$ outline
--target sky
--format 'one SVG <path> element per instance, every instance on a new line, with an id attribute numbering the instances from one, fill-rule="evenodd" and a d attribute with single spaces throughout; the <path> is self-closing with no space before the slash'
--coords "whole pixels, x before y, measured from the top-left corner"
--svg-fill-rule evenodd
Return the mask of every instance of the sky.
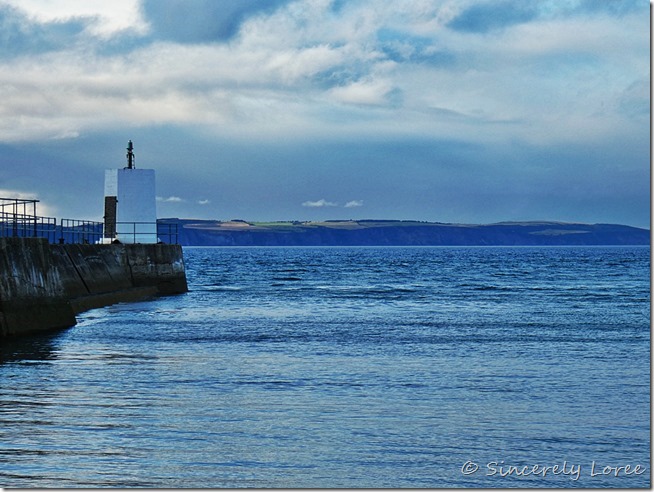
<path id="1" fill-rule="evenodd" d="M 593 223 L 616 223 L 648 228 L 650 223 L 650 47 L 649 3 L 640 0 L 114 0 L 0 0 L 0 197 L 39 198 L 39 215 L 102 221 L 104 169 L 125 167 L 127 141 L 133 140 L 137 168 L 156 169 L 158 217 L 256 221 L 350 219 L 386 219 L 465 223 L 540 220 Z"/>

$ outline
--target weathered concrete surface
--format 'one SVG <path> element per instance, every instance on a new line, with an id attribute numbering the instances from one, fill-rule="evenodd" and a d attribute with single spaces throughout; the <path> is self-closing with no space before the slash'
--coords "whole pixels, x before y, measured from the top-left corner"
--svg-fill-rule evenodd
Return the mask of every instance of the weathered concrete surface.
<path id="1" fill-rule="evenodd" d="M 125 246 L 121 245 L 66 244 L 68 245 L 52 245 L 53 252 L 60 248 L 65 252 L 81 280 L 86 288 L 88 294 L 96 294 L 125 289 L 132 287 L 131 277 L 126 259 Z M 74 276 L 68 280 L 74 280 Z"/>
<path id="2" fill-rule="evenodd" d="M 62 283 L 57 271 L 53 268 L 50 248 L 46 239 L 0 238 L 0 336 L 18 335 L 24 332 L 67 327 L 75 324 L 75 317 Z"/>
<path id="3" fill-rule="evenodd" d="M 160 295 L 174 294 L 188 291 L 181 245 L 153 244 L 130 244 L 125 246 L 133 284 L 136 287 L 150 286 L 155 285 Z"/>
<path id="4" fill-rule="evenodd" d="M 153 286 L 146 287 L 135 287 L 118 291 L 94 294 L 75 298 L 69 301 L 75 314 L 89 310 L 114 304 L 121 302 L 134 302 L 155 297 L 159 295 L 157 288 Z"/>
<path id="5" fill-rule="evenodd" d="M 0 238 L 0 337 L 20 335 L 37 331 L 67 327 L 75 324 L 75 314 L 93 308 L 109 305 L 114 303 L 134 301 L 156 296 L 182 293 L 188 291 L 181 247 L 177 245 L 152 244 L 68 245 L 49 245 L 45 239 Z"/>

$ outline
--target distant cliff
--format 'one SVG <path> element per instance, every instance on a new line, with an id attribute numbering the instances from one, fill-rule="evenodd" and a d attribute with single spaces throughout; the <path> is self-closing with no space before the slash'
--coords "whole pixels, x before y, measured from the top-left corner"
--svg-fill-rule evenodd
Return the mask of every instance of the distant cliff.
<path id="1" fill-rule="evenodd" d="M 650 230 L 621 225 L 605 224 L 587 224 L 552 222 L 507 222 L 484 225 L 479 225 L 402 221 L 372 220 L 309 222 L 248 222 L 240 220 L 219 221 L 177 219 L 164 219 L 165 222 L 176 222 L 179 227 L 179 241 L 181 245 L 192 246 L 369 246 L 488 245 L 506 246 L 511 245 L 648 245 L 650 241 Z"/>

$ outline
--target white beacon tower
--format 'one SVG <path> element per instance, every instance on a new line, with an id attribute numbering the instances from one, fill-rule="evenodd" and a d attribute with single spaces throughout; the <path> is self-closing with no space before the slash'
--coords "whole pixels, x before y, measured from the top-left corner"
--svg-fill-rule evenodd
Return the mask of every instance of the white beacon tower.
<path id="1" fill-rule="evenodd" d="M 106 169 L 105 174 L 105 203 L 104 226 L 104 242 L 111 242 L 117 240 L 123 243 L 157 243 L 155 172 L 151 169 L 136 169 L 132 142 L 130 139 L 127 149 L 127 167 L 120 169 Z"/>

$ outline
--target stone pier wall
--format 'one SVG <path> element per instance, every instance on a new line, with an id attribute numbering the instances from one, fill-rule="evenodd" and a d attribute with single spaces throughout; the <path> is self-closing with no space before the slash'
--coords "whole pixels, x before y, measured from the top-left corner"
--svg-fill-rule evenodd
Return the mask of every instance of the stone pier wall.
<path id="1" fill-rule="evenodd" d="M 72 326 L 76 323 L 75 314 L 90 309 L 115 303 L 141 300 L 149 297 L 182 293 L 188 291 L 181 246 L 162 244 L 119 244 L 99 245 L 77 244 L 51 245 L 45 239 L 31 238 L 0 238 L 0 338 Z"/>

